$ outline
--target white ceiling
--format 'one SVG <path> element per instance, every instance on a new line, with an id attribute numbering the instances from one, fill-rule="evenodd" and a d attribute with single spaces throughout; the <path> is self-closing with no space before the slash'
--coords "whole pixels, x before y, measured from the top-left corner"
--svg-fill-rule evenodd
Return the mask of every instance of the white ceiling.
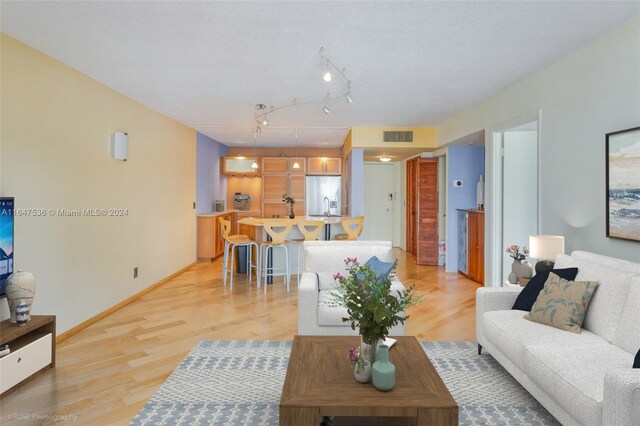
<path id="1" fill-rule="evenodd" d="M 271 126 L 258 135 L 258 145 L 294 146 L 295 128 L 299 128 L 299 146 L 341 146 L 349 127 L 372 125 L 407 126 L 433 126 L 584 44 L 640 12 L 639 2 L 321 2 L 182 2 L 55 1 L 47 2 L 2 1 L 1 30 L 136 100 L 228 145 L 253 144 L 254 104 L 278 105 L 324 98 L 327 92 L 336 93 L 343 89 L 338 78 L 327 84 L 321 79 L 324 67 L 317 50 L 324 45 L 328 57 L 352 79 L 352 105 L 340 99 L 331 104 L 332 114 L 322 114 L 323 102 L 276 111 L 270 118 Z"/>

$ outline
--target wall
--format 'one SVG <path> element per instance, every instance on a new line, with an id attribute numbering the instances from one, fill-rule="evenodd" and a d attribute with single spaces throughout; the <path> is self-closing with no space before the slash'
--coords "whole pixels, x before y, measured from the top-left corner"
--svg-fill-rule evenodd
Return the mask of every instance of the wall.
<path id="1" fill-rule="evenodd" d="M 640 243 L 606 238 L 604 133 L 639 126 L 640 111 L 640 17 L 634 17 L 630 21 L 474 107 L 450 119 L 438 129 L 439 144 L 444 144 L 472 132 L 483 129 L 490 130 L 508 121 L 539 109 L 541 114 L 540 131 L 540 175 L 541 233 L 564 235 L 566 252 L 581 249 L 634 261 L 640 260 Z M 493 172 L 487 165 L 487 200 L 492 196 Z M 491 156 L 492 131 L 487 131 L 486 136 L 488 163 Z M 491 205 L 487 205 L 488 234 L 493 230 Z M 492 253 L 499 251 L 501 247 L 489 247 Z M 486 285 L 498 285 L 489 281 Z"/>
<path id="2" fill-rule="evenodd" d="M 361 149 L 352 149 L 348 157 L 349 165 L 349 179 L 348 181 L 350 186 L 349 215 L 353 217 L 364 214 L 364 151 Z"/>
<path id="3" fill-rule="evenodd" d="M 446 272 L 457 272 L 457 252 L 458 248 L 457 235 L 457 209 L 475 209 L 477 205 L 477 183 L 481 174 L 484 174 L 484 148 L 480 146 L 451 146 L 447 149 L 446 160 L 446 167 L 448 179 L 446 186 L 447 192 L 447 233 Z M 457 187 L 453 185 L 453 180 L 463 180 L 463 187 Z"/>
<path id="4" fill-rule="evenodd" d="M 379 148 L 383 147 L 402 148 L 435 148 L 437 145 L 437 132 L 435 128 L 392 127 L 393 126 L 371 127 L 355 126 L 350 132 L 345 143 L 350 149 L 359 148 Z M 413 131 L 413 142 L 383 142 L 383 131 Z"/>
<path id="5" fill-rule="evenodd" d="M 15 196 L 18 209 L 46 209 L 46 216 L 17 216 L 15 225 L 16 250 L 16 267 L 33 272 L 37 280 L 37 292 L 33 308 L 33 314 L 57 314 L 57 332 L 62 333 L 135 294 L 195 261 L 195 216 L 192 204 L 195 200 L 196 137 L 195 131 L 140 104 L 53 59 L 3 34 L 1 44 L 1 120 L 2 160 L 0 174 L 2 195 Z M 129 133 L 129 161 L 117 161 L 110 157 L 109 138 L 115 130 Z M 49 209 L 126 209 L 127 214 L 119 217 L 73 216 L 52 215 Z M 7 316 L 7 300 L 1 300 L 2 316 Z M 133 280 L 133 269 L 139 266 L 139 277 Z"/>
<path id="6" fill-rule="evenodd" d="M 196 174 L 196 213 L 207 213 L 215 210 L 214 204 L 215 200 L 226 200 L 227 196 L 227 177 L 221 174 L 221 157 L 227 155 L 227 147 L 203 134 L 197 133 Z"/>

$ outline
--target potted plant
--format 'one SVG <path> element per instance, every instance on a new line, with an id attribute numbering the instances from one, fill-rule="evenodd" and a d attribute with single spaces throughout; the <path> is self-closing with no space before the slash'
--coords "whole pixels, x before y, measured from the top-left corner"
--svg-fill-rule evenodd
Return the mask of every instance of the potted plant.
<path id="1" fill-rule="evenodd" d="M 293 207 L 296 201 L 293 197 L 285 193 L 282 197 L 282 201 L 288 205 L 289 213 L 289 218 L 294 220 L 295 216 L 294 209 Z"/>
<path id="2" fill-rule="evenodd" d="M 346 258 L 345 263 L 348 276 L 344 276 L 339 273 L 333 277 L 338 283 L 336 290 L 332 295 L 332 299 L 328 303 L 332 306 L 342 306 L 347 308 L 348 317 L 341 318 L 345 322 L 350 322 L 353 330 L 358 329 L 362 339 L 360 355 L 373 366 L 375 360 L 378 343 L 387 337 L 391 328 L 400 323 L 404 324 L 409 317 L 406 313 L 407 308 L 420 302 L 421 298 L 415 296 L 415 285 L 411 286 L 403 292 L 399 291 L 392 294 L 390 274 L 379 276 L 367 265 L 361 265 L 356 258 Z M 395 270 L 397 262 L 394 262 L 391 272 Z"/>

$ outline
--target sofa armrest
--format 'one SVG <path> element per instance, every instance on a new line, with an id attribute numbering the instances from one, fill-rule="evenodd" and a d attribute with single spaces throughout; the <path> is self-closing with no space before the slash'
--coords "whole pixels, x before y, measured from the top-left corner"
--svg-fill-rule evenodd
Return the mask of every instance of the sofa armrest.
<path id="1" fill-rule="evenodd" d="M 390 278 L 391 282 L 391 285 L 390 290 L 391 294 L 395 296 L 397 295 L 397 291 L 401 291 L 399 292 L 404 295 L 405 287 L 399 279 L 395 276 L 394 276 Z"/>
<path id="2" fill-rule="evenodd" d="M 298 335 L 310 335 L 314 329 L 318 327 L 318 309 L 319 297 L 318 274 L 310 272 L 304 272 L 301 276 L 298 291 Z"/>
<path id="3" fill-rule="evenodd" d="M 624 368 L 622 369 L 615 369 L 606 373 L 604 381 L 603 400 L 603 425 L 632 426 L 640 425 L 640 369 Z"/>
<path id="4" fill-rule="evenodd" d="M 481 287 L 476 292 L 476 336 L 477 340 L 480 345 L 484 345 L 484 336 L 482 330 L 482 317 L 485 312 L 511 309 L 521 289 L 508 287 L 504 288 L 497 288 Z"/>

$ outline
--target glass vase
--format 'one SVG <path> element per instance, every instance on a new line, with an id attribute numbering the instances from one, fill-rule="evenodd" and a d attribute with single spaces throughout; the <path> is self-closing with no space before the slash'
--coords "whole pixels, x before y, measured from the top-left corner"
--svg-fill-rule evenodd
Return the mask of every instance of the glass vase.
<path id="1" fill-rule="evenodd" d="M 361 338 L 360 353 L 364 360 L 369 362 L 370 366 L 376 361 L 378 349 L 380 343 L 380 339 L 375 339 L 368 342 L 362 335 Z"/>
<path id="2" fill-rule="evenodd" d="M 294 207 L 293 205 L 289 205 L 289 217 L 290 219 L 294 219 L 295 217 Z"/>

